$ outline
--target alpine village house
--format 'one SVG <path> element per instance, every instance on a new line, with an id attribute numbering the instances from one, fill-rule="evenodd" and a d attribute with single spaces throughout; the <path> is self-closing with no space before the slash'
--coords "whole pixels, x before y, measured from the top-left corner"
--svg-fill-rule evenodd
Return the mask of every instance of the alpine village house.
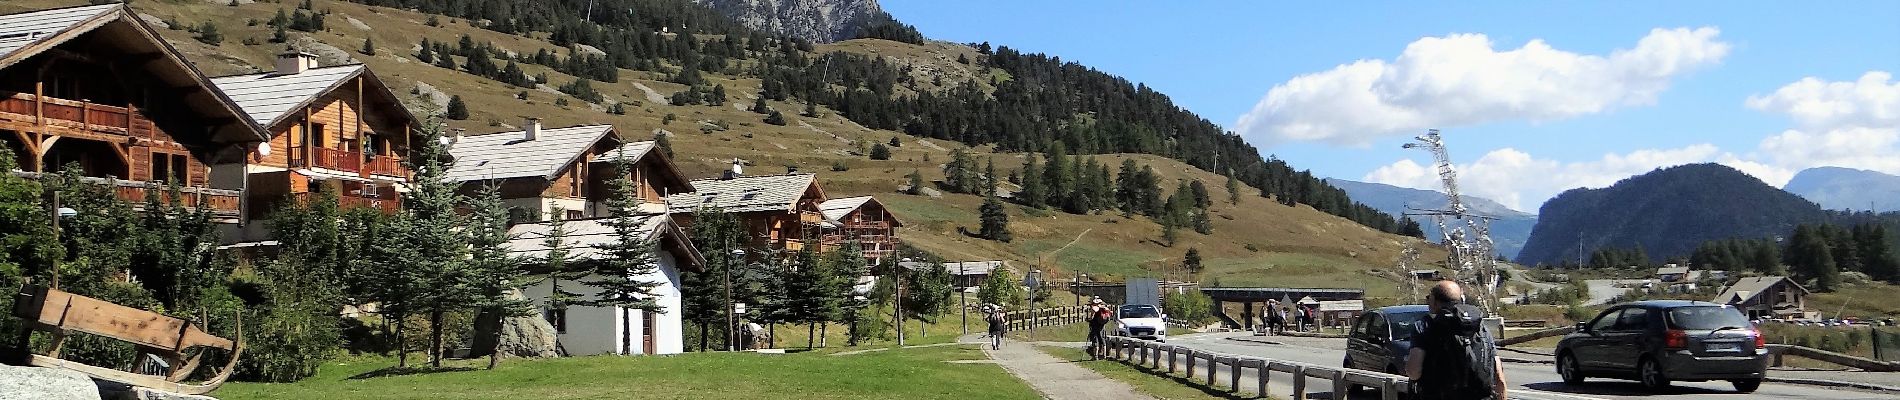
<path id="1" fill-rule="evenodd" d="M 623 143 L 612 125 L 589 125 L 550 129 L 542 127 L 539 120 L 530 118 L 521 131 L 466 136 L 450 135 L 450 154 L 457 161 L 448 178 L 461 183 L 462 192 L 472 194 L 491 184 L 498 189 L 516 224 L 509 230 L 513 238 L 506 244 L 511 253 L 528 260 L 544 260 L 549 252 L 546 242 L 553 228 L 552 219 L 561 218 L 571 263 L 584 264 L 598 260 L 596 246 L 617 240 L 612 228 L 604 223 L 611 217 L 606 206 L 609 183 L 621 173 L 630 174 L 637 187 L 639 235 L 657 242 L 656 271 L 633 279 L 661 284 L 651 291 L 663 312 L 645 311 L 619 307 L 570 306 L 551 308 L 545 306 L 559 283 L 562 290 L 590 298 L 598 291 L 574 281 L 558 282 L 546 280 L 524 289 L 524 295 L 542 306 L 541 313 L 555 329 L 561 350 L 572 355 L 613 354 L 677 354 L 684 350 L 680 287 L 682 268 L 702 269 L 704 260 L 684 232 L 665 211 L 666 193 L 690 192 L 693 188 L 652 141 Z M 627 158 L 636 168 L 621 172 L 615 162 Z"/>
<path id="2" fill-rule="evenodd" d="M 115 185 L 113 192 L 127 202 L 141 203 L 148 192 L 172 183 L 182 187 L 182 204 L 211 208 L 221 222 L 239 222 L 246 158 L 265 140 L 264 131 L 213 85 L 211 81 L 125 5 L 109 4 L 43 10 L 0 16 L 0 140 L 16 156 L 19 171 L 8 171 L 29 176 L 75 168 L 90 182 Z"/>

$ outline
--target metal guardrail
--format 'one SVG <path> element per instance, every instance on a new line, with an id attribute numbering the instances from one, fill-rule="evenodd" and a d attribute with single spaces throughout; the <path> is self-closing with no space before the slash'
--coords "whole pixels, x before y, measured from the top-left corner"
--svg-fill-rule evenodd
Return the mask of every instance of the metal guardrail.
<path id="1" fill-rule="evenodd" d="M 1351 396 L 1350 387 L 1355 386 L 1378 387 L 1381 400 L 1397 400 L 1410 390 L 1409 379 L 1399 375 L 1262 358 L 1233 355 L 1197 350 L 1183 346 L 1160 343 L 1120 336 L 1105 337 L 1105 347 L 1101 351 L 1121 362 L 1146 369 L 1157 374 L 1172 375 L 1185 363 L 1185 377 L 1193 380 L 1200 376 L 1195 369 L 1198 361 L 1205 361 L 1205 383 L 1210 388 L 1216 388 L 1221 370 L 1226 369 L 1227 387 L 1236 392 L 1241 391 L 1243 371 L 1250 368 L 1256 371 L 1254 385 L 1258 396 L 1267 397 L 1272 395 L 1269 385 L 1272 373 L 1277 372 L 1291 376 L 1293 392 L 1290 398 L 1296 400 L 1307 400 L 1308 377 L 1331 381 L 1332 393 L 1330 399 L 1343 400 Z M 1162 367 L 1164 357 L 1166 361 L 1165 373 Z"/>
<path id="2" fill-rule="evenodd" d="M 1876 360 L 1807 347 L 1782 344 L 1768 344 L 1767 349 L 1773 357 L 1773 365 L 1778 366 L 1783 365 L 1783 358 L 1787 356 L 1795 356 L 1860 369 L 1871 372 L 1895 372 L 1900 371 L 1900 362 Z"/>

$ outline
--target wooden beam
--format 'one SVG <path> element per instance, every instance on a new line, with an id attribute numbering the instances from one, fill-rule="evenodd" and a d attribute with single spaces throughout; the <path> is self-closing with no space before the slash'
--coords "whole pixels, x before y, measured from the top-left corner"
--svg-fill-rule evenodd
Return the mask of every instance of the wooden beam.
<path id="1" fill-rule="evenodd" d="M 62 138 L 62 136 L 58 136 L 48 136 L 42 139 L 35 147 L 35 149 L 39 155 L 44 156 L 57 141 Z"/>
<path id="2" fill-rule="evenodd" d="M 118 156 L 122 162 L 124 162 L 128 169 L 128 175 L 130 175 L 135 166 L 131 155 L 129 146 L 121 143 L 113 143 L 108 146 L 113 150 L 114 154 Z"/>

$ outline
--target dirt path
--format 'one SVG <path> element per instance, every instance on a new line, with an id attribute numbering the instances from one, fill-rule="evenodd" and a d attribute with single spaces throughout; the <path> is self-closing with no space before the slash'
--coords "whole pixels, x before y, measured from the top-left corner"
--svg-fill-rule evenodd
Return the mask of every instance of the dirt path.
<path id="1" fill-rule="evenodd" d="M 1035 349 L 1032 344 L 1014 340 L 1005 340 L 999 350 L 984 349 L 987 355 L 1011 373 L 1029 384 L 1048 399 L 1062 400 L 1137 399 L 1154 399 L 1137 391 L 1126 383 L 1105 377 L 1098 373 Z M 967 335 L 962 341 L 977 341 L 976 335 Z"/>

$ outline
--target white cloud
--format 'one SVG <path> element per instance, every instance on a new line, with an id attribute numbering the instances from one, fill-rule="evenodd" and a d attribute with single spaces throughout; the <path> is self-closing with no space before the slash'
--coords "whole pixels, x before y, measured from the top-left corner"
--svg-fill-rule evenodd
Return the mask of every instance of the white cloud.
<path id="1" fill-rule="evenodd" d="M 1766 96 L 1750 96 L 1745 103 L 1748 107 L 1763 111 L 1790 115 L 1797 123 L 1806 127 L 1823 129 L 1845 127 L 1874 127 L 1900 125 L 1900 81 L 1889 83 L 1892 75 L 1884 71 L 1869 71 L 1853 82 L 1827 82 L 1814 77 L 1808 77 L 1787 85 Z"/>
<path id="2" fill-rule="evenodd" d="M 1579 162 L 1566 162 L 1537 158 L 1528 153 L 1512 148 L 1493 150 L 1471 163 L 1456 165 L 1461 194 L 1491 199 L 1514 209 L 1535 213 L 1544 201 L 1565 190 L 1581 187 L 1604 187 L 1631 176 L 1649 172 L 1658 168 L 1684 164 L 1715 161 L 1721 152 L 1715 145 L 1698 144 L 1675 149 L 1646 149 L 1623 154 L 1606 154 L 1595 160 Z M 1438 190 L 1442 188 L 1434 167 L 1419 164 L 1410 159 L 1404 159 L 1376 169 L 1362 178 L 1366 181 L 1423 189 Z"/>
<path id="3" fill-rule="evenodd" d="M 1362 147 L 1378 137 L 1422 130 L 1503 120 L 1546 121 L 1602 112 L 1617 106 L 1652 104 L 1673 78 L 1688 71 L 1719 62 L 1729 52 L 1729 44 L 1717 40 L 1718 28 L 1654 29 L 1632 48 L 1616 50 L 1607 55 L 1586 55 L 1556 49 L 1541 40 L 1533 40 L 1516 49 L 1498 51 L 1484 34 L 1461 34 L 1422 38 L 1410 44 L 1394 61 L 1364 60 L 1338 66 L 1331 70 L 1298 76 L 1274 87 L 1236 124 L 1236 130 L 1248 138 L 1269 143 L 1287 141 L 1321 141 Z"/>
<path id="4" fill-rule="evenodd" d="M 1811 76 L 1782 87 L 1769 95 L 1750 96 L 1744 103 L 1749 107 L 1761 111 L 1789 115 L 1798 126 L 1763 139 L 1754 152 L 1736 158 L 1755 164 L 1756 170 L 1743 169 L 1774 185 L 1784 185 L 1793 174 L 1803 169 L 1824 166 L 1850 167 L 1900 174 L 1900 81 L 1892 81 L 1892 75 L 1884 71 L 1869 71 L 1853 82 L 1829 82 Z"/>

